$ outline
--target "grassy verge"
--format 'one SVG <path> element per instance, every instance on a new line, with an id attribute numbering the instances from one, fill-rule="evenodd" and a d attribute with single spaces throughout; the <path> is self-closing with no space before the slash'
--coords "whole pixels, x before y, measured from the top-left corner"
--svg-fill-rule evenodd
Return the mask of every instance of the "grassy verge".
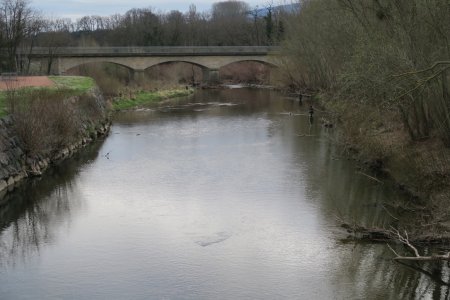
<path id="1" fill-rule="evenodd" d="M 7 113 L 7 108 L 6 110 L 7 105 L 6 100 L 6 93 L 2 92 L 0 92 L 0 118 L 6 115 Z"/>
<path id="2" fill-rule="evenodd" d="M 193 93 L 193 89 L 171 89 L 169 90 L 160 91 L 154 92 L 142 91 L 134 94 L 129 97 L 119 97 L 114 99 L 113 106 L 113 110 L 124 110 L 133 108 L 152 103 L 158 102 L 162 100 L 178 97 L 186 96 Z"/>
<path id="3" fill-rule="evenodd" d="M 51 87 L 54 89 L 65 89 L 69 90 L 78 95 L 82 94 L 90 90 L 95 87 L 95 83 L 94 79 L 90 77 L 78 76 L 49 76 L 49 79 L 55 83 L 55 87 Z"/>
<path id="4" fill-rule="evenodd" d="M 27 96 L 35 92 L 44 91 L 50 94 L 61 94 L 61 91 L 66 97 L 75 96 L 79 96 L 87 92 L 95 87 L 95 83 L 93 79 L 89 77 L 77 76 L 49 76 L 50 80 L 51 80 L 56 84 L 51 87 L 25 87 L 17 89 L 15 93 L 14 97 L 19 99 Z M 0 92 L 0 117 L 7 115 L 8 101 L 8 94 L 10 91 L 5 90 Z"/>

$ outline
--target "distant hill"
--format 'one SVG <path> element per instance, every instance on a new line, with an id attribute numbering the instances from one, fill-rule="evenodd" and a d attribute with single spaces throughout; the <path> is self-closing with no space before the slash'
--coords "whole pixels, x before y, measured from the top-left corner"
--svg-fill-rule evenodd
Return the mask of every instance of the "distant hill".
<path id="1" fill-rule="evenodd" d="M 276 6 L 272 7 L 272 12 L 280 12 L 293 13 L 299 10 L 300 8 L 300 3 L 296 3 L 292 4 L 289 4 Z M 261 8 L 256 11 L 258 17 L 263 17 L 267 16 L 268 12 L 267 8 Z"/>

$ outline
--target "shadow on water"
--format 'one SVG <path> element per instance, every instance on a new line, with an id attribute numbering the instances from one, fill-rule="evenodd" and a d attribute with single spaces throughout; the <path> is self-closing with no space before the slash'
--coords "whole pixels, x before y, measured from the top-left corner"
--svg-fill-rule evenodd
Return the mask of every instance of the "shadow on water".
<path id="1" fill-rule="evenodd" d="M 0 212 L 0 266 L 13 265 L 19 260 L 26 260 L 29 255 L 39 251 L 41 245 L 51 243 L 60 225 L 70 226 L 71 218 L 83 204 L 83 199 L 81 195 L 73 195 L 74 186 L 81 170 L 88 164 L 97 158 L 99 150 L 104 142 L 100 140 L 88 146 L 69 159 L 47 170 L 42 177 L 30 179 L 24 182 L 12 192 L 6 195 L 1 199 Z"/>

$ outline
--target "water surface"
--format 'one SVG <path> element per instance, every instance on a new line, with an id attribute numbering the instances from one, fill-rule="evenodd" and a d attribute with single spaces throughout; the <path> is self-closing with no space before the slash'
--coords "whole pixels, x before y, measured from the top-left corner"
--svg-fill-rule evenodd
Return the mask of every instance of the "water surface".
<path id="1" fill-rule="evenodd" d="M 448 289 L 423 274 L 392 262 L 392 255 L 384 245 L 360 244 L 341 241 L 346 235 L 339 227 L 339 217 L 369 226 L 382 226 L 392 221 L 382 204 L 398 196 L 391 190 L 356 172 L 355 165 L 343 157 L 330 141 L 333 131 L 320 126 L 320 114 L 310 123 L 306 108 L 274 91 L 234 89 L 215 91 L 200 91 L 191 97 L 164 103 L 157 107 L 122 113 L 116 116 L 110 136 L 44 175 L 41 179 L 24 184 L 0 208 L 0 298 L 5 299 L 379 299 L 444 298 Z M 428 269 L 438 275 L 442 270 L 433 266 Z"/>

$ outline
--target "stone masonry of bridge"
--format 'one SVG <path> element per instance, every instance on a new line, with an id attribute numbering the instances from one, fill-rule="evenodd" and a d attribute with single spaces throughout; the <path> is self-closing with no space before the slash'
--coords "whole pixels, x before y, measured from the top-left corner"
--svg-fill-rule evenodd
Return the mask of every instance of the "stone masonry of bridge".
<path id="1" fill-rule="evenodd" d="M 273 67 L 277 67 L 276 53 L 278 49 L 274 47 L 260 46 L 218 47 L 82 47 L 67 47 L 55 49 L 50 56 L 48 48 L 34 48 L 31 54 L 26 54 L 31 60 L 30 74 L 37 74 L 46 72 L 49 60 L 52 61 L 51 74 L 63 75 L 70 69 L 84 64 L 93 63 L 101 63 L 106 62 L 121 65 L 133 70 L 135 79 L 143 78 L 146 69 L 159 64 L 171 62 L 184 62 L 193 64 L 202 68 L 204 81 L 209 84 L 213 84 L 218 82 L 218 72 L 220 68 L 229 64 L 244 61 L 254 61 L 263 63 Z"/>

